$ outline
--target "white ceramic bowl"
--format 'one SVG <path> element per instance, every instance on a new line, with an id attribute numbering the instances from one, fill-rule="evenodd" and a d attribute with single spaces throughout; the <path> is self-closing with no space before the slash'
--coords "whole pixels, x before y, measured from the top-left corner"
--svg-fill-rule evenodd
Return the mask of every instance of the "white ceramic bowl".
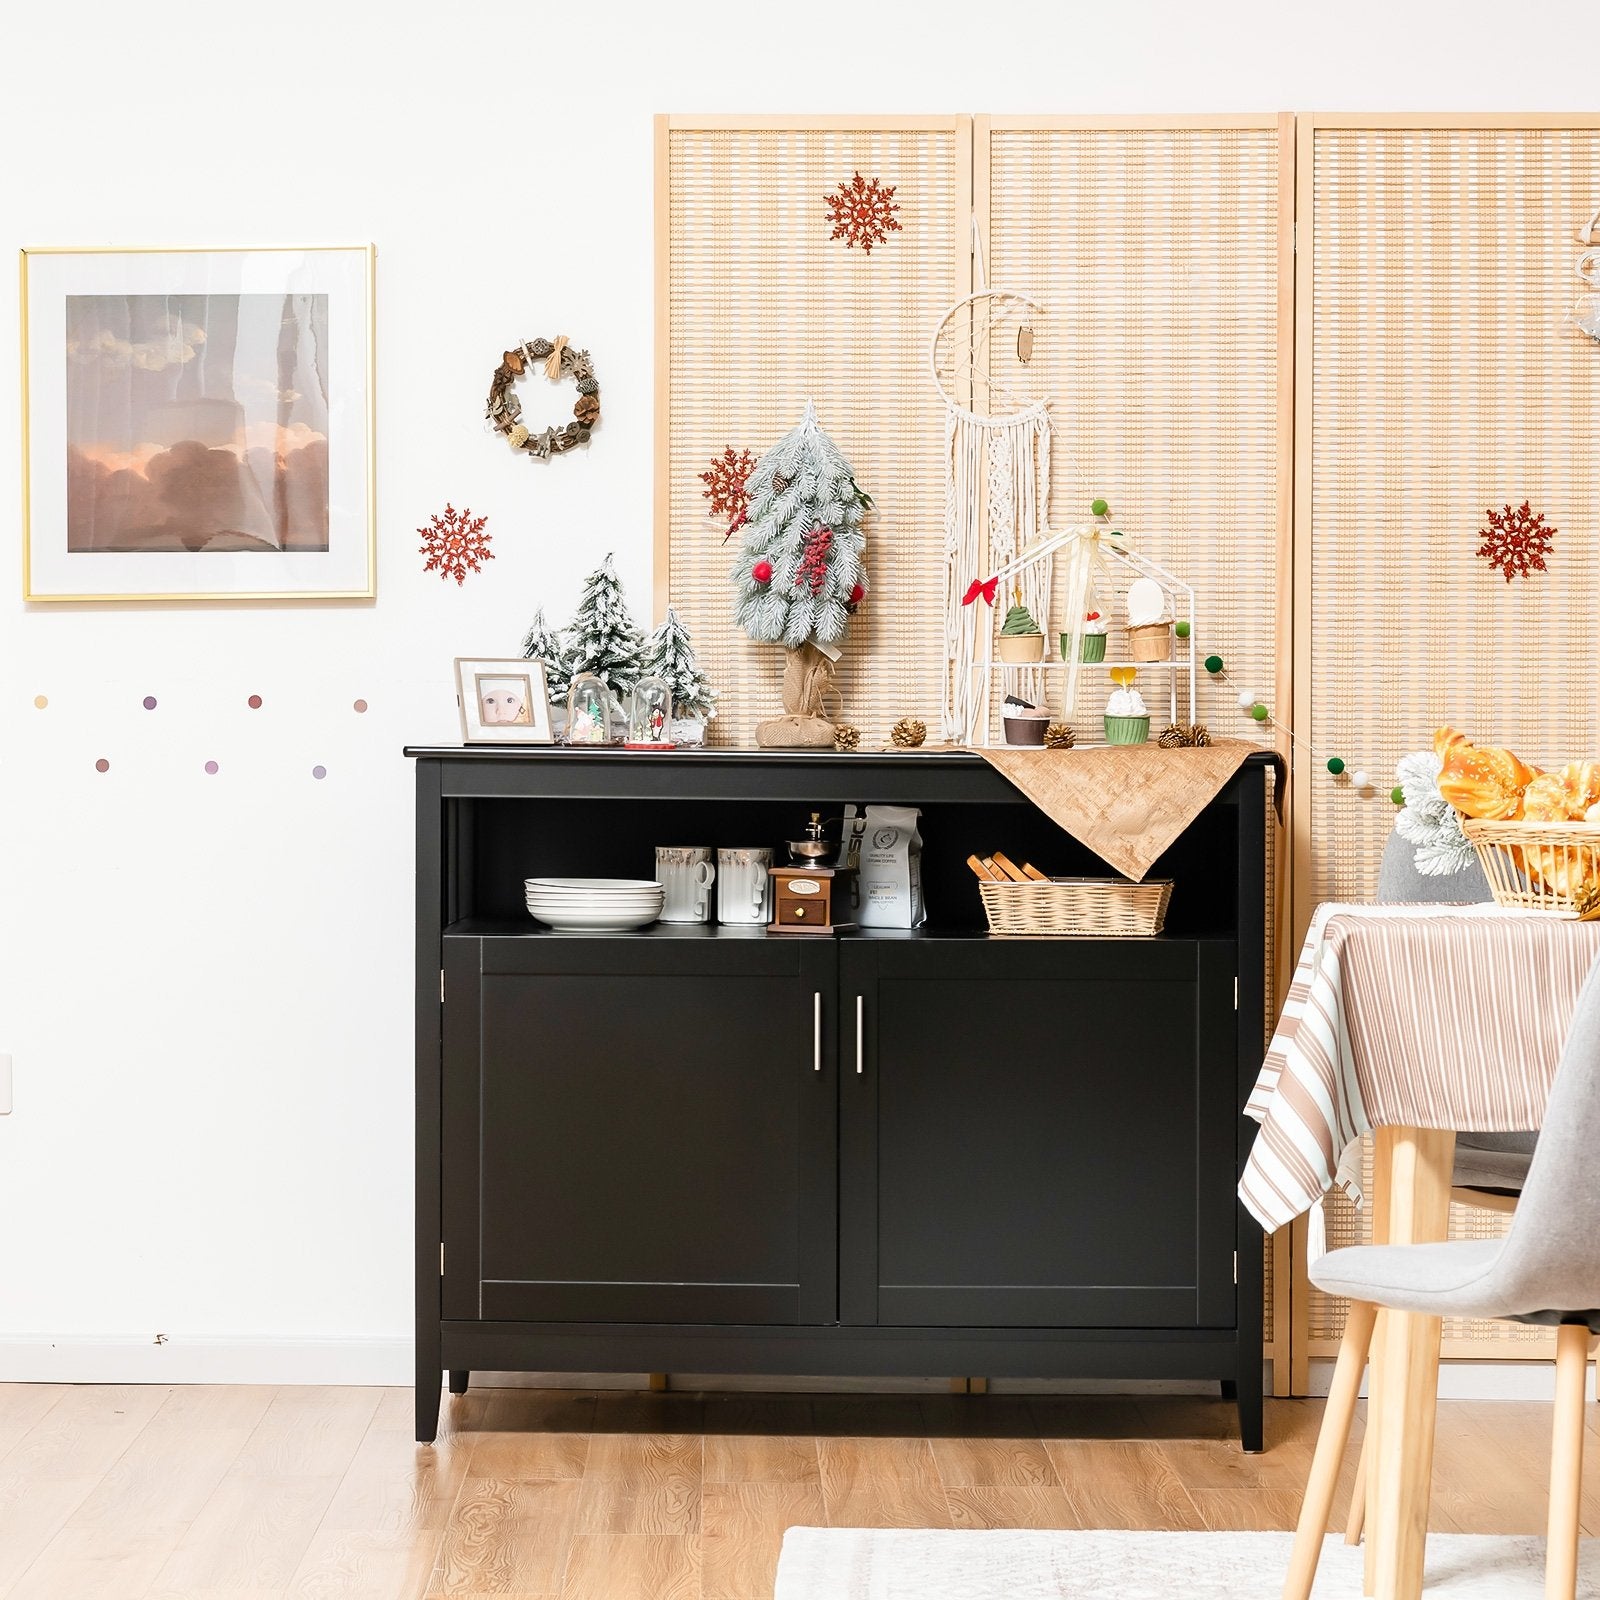
<path id="1" fill-rule="evenodd" d="M 554 890 L 585 894 L 626 894 L 636 890 L 662 890 L 658 878 L 523 878 L 522 885 L 525 890 Z"/>
<path id="2" fill-rule="evenodd" d="M 530 910 L 533 916 L 556 931 L 631 931 L 651 924 L 659 920 L 659 907 L 628 912 L 612 908 L 562 908 L 545 907 L 538 910 Z"/>
<path id="3" fill-rule="evenodd" d="M 560 905 L 618 909 L 631 909 L 663 904 L 664 896 L 660 890 L 622 896 L 595 896 L 543 891 L 528 891 L 524 898 L 530 904 Z"/>

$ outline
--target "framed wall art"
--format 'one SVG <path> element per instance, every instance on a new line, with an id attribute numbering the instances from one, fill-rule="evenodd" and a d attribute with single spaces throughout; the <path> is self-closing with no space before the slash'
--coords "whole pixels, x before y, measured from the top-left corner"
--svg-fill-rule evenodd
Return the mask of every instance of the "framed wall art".
<path id="1" fill-rule="evenodd" d="M 23 359 L 24 595 L 28 601 L 359 599 L 375 595 L 373 456 L 373 249 L 359 246 L 294 249 L 26 249 L 21 254 Z"/>
<path id="2" fill-rule="evenodd" d="M 464 744 L 502 743 L 549 744 L 554 742 L 543 663 L 528 659 L 480 659 L 456 658 L 454 665 Z"/>

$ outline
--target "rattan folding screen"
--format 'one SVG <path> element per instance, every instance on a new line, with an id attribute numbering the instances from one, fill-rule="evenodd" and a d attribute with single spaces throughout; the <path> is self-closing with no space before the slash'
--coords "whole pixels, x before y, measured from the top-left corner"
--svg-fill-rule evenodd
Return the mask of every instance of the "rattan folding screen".
<path id="1" fill-rule="evenodd" d="M 968 287 L 971 253 L 971 118 L 961 117 L 766 119 L 674 116 L 657 119 L 657 610 L 671 601 L 692 629 L 697 652 L 723 697 L 713 737 L 725 744 L 750 744 L 756 723 L 780 709 L 781 648 L 750 643 L 733 623 L 729 573 L 738 545 L 709 514 L 700 475 L 728 447 L 758 456 L 798 421 L 809 398 L 878 506 L 868 529 L 872 598 L 854 620 L 839 668 L 840 712 L 872 744 L 886 743 L 893 721 L 910 714 L 938 727 L 945 667 L 941 649 L 943 505 L 941 410 L 923 369 L 925 330 Z M 858 172 L 894 186 L 899 229 L 872 253 L 831 239 L 824 197 Z"/>
<path id="2" fill-rule="evenodd" d="M 1600 205 L 1600 120 L 1547 117 L 1301 117 L 1299 124 L 1295 675 L 1296 726 L 1323 753 L 1336 753 L 1381 775 L 1445 719 L 1540 763 L 1591 756 L 1600 748 L 1594 621 L 1600 567 L 1600 350 L 1567 320 L 1578 291 L 1575 236 Z M 1368 896 L 1393 814 L 1386 786 L 1363 799 L 1303 761 L 1295 845 L 1295 929 L 1319 900 Z M 1487 509 L 1526 500 L 1558 529 L 1547 572 L 1508 582 L 1476 553 Z M 1446 1325 L 1445 1353 L 1503 1358 L 1540 1349 L 1543 1334 L 1459 1322 Z M 1312 1292 L 1302 1297 L 1306 1355 L 1331 1354 L 1342 1324 L 1342 1304 Z M 1337 1203 L 1328 1219 L 1331 1243 L 1360 1238 L 1364 1219 Z M 1454 1232 L 1497 1232 L 1496 1219 L 1455 1208 Z"/>
<path id="3" fill-rule="evenodd" d="M 1017 369 L 1014 347 L 997 347 L 1003 381 L 1015 391 L 1048 395 L 1054 432 L 1052 521 L 1082 520 L 1091 494 L 1107 496 L 1145 554 L 1194 585 L 1203 651 L 1221 651 L 1235 677 L 1226 689 L 1202 678 L 1198 716 L 1217 732 L 1252 738 L 1256 730 L 1237 706 L 1237 684 L 1248 684 L 1286 709 L 1289 693 L 1287 619 L 1292 378 L 1292 119 L 1273 117 L 976 118 L 974 149 L 975 196 L 989 286 L 1027 293 L 1044 307 L 1027 371 Z M 1287 1356 L 1287 1240 L 1268 1250 L 1266 1326 L 1269 1356 Z M 1287 1392 L 1289 1362 L 1274 1359 L 1279 1388 Z"/>

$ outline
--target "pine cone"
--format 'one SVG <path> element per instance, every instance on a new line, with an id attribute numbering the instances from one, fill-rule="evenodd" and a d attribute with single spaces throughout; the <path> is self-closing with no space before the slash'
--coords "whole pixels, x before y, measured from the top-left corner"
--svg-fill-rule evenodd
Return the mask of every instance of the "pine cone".
<path id="1" fill-rule="evenodd" d="M 1188 729 L 1184 725 L 1170 724 L 1163 729 L 1158 736 L 1157 742 L 1160 747 L 1166 749 L 1185 747 L 1191 743 Z"/>
<path id="2" fill-rule="evenodd" d="M 574 413 L 578 421 L 591 425 L 598 419 L 600 410 L 599 401 L 595 395 L 580 395 L 574 406 Z"/>
<path id="3" fill-rule="evenodd" d="M 895 745 L 904 748 L 912 748 L 920 746 L 925 742 L 927 732 L 925 723 L 919 719 L 907 717 L 896 722 L 891 731 L 891 738 Z"/>
<path id="4" fill-rule="evenodd" d="M 1044 741 L 1046 747 L 1058 749 L 1071 749 L 1075 742 L 1075 734 L 1071 725 L 1064 722 L 1052 722 L 1046 727 Z"/>
<path id="5" fill-rule="evenodd" d="M 833 743 L 836 751 L 843 752 L 853 751 L 859 747 L 861 735 L 859 729 L 849 724 L 840 723 L 835 726 Z"/>
<path id="6" fill-rule="evenodd" d="M 1193 723 L 1188 730 L 1188 743 L 1195 747 L 1205 747 L 1211 745 L 1212 739 L 1206 726 L 1201 723 Z"/>

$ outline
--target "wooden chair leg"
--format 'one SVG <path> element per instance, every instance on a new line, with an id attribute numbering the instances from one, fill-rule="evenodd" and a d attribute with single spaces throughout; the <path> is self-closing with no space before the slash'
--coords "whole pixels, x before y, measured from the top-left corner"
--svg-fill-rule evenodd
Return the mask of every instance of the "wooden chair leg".
<path id="1" fill-rule="evenodd" d="M 1574 1600 L 1576 1593 L 1579 1534 L 1579 1516 L 1589 1335 L 1586 1325 L 1562 1325 L 1558 1330 L 1548 1523 L 1545 1600 Z"/>
<path id="2" fill-rule="evenodd" d="M 1329 1525 L 1339 1470 L 1345 1453 L 1376 1318 L 1376 1306 L 1352 1300 L 1301 1509 L 1283 1591 L 1283 1600 L 1309 1600 L 1323 1543 Z"/>
<path id="3" fill-rule="evenodd" d="M 1345 1541 L 1347 1545 L 1355 1546 L 1361 1543 L 1365 1520 L 1369 1457 L 1372 1434 L 1368 1431 L 1364 1435 L 1359 1455 L 1346 1528 Z"/>

